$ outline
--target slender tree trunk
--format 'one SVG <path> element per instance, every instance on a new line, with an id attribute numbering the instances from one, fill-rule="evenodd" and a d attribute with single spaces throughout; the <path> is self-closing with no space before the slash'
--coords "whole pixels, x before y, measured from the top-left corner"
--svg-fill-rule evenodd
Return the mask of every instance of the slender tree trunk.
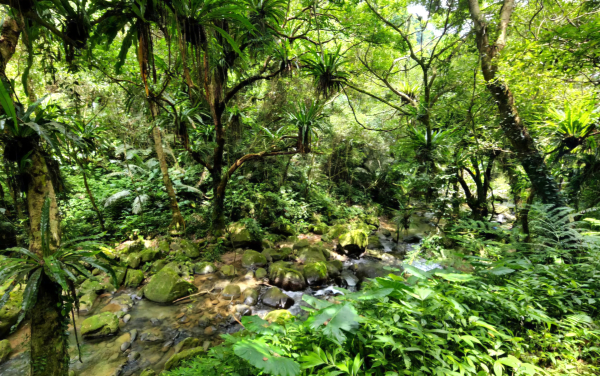
<path id="1" fill-rule="evenodd" d="M 31 364 L 32 376 L 53 375 L 62 376 L 68 374 L 68 345 L 65 333 L 68 316 L 63 316 L 61 312 L 63 303 L 61 287 L 43 275 L 36 305 L 32 310 L 31 343 Z M 49 215 L 50 229 L 50 250 L 54 251 L 60 242 L 59 225 L 60 221 L 55 193 L 44 156 L 39 149 L 35 149 L 31 155 L 32 164 L 27 172 L 29 182 L 27 192 L 27 202 L 29 211 L 31 232 L 30 241 L 30 251 L 43 256 L 41 224 L 43 206 L 46 198 L 50 198 L 50 211 Z"/>
<path id="2" fill-rule="evenodd" d="M 162 139 L 160 130 L 156 125 L 153 130 L 153 135 L 155 143 L 155 148 L 159 162 L 163 178 L 163 182 L 165 186 L 170 199 L 170 205 L 172 213 L 172 220 L 170 226 L 171 230 L 182 231 L 185 227 L 185 222 L 179 209 L 175 192 L 170 178 L 168 172 L 168 168 L 162 144 Z"/>
<path id="3" fill-rule="evenodd" d="M 105 231 L 104 220 L 101 212 L 97 206 L 95 199 L 92 192 L 91 191 L 88 184 L 87 175 L 83 166 L 78 160 L 77 162 L 82 172 L 83 179 L 85 188 L 94 211 L 96 212 L 100 225 L 102 231 Z"/>
<path id="4" fill-rule="evenodd" d="M 530 193 L 525 205 L 523 207 L 521 211 L 521 221 L 523 232 L 526 236 L 525 242 L 530 242 L 531 239 L 530 232 L 528 216 L 530 211 L 530 208 L 533 203 L 536 193 L 536 191 L 532 188 L 530 191 Z"/>
<path id="5" fill-rule="evenodd" d="M 507 38 L 507 29 L 515 4 L 514 0 L 504 0 L 499 17 L 499 22 L 494 33 L 481 13 L 478 0 L 469 0 L 469 9 L 474 22 L 477 47 L 481 56 L 481 69 L 487 88 L 492 95 L 497 105 L 501 118 L 501 127 L 505 135 L 511 144 L 516 156 L 526 172 L 533 187 L 544 203 L 556 206 L 564 206 L 565 202 L 553 177 L 550 173 L 542 155 L 536 147 L 535 142 L 529 133 L 516 107 L 513 94 L 506 83 L 497 76 L 498 71 L 497 58 L 501 50 L 505 47 Z M 489 34 L 498 35 L 495 42 L 489 40 Z"/>

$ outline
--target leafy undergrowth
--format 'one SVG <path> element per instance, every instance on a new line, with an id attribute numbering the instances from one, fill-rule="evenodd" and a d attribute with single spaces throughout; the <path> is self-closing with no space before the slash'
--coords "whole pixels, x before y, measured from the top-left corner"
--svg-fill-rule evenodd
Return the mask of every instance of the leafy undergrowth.
<path id="1" fill-rule="evenodd" d="M 313 307 L 306 321 L 290 320 L 271 324 L 255 316 L 244 317 L 242 321 L 246 329 L 238 334 L 225 336 L 225 344 L 211 350 L 208 355 L 191 360 L 183 367 L 170 372 L 169 376 L 196 375 L 201 370 L 203 375 L 348 375 L 396 376 L 401 375 L 535 375 L 598 374 L 600 370 L 597 359 L 600 348 L 600 333 L 594 319 L 600 303 L 596 296 L 600 274 L 592 263 L 576 264 L 531 265 L 526 259 L 514 259 L 477 267 L 473 274 L 456 273 L 449 270 L 438 270 L 427 273 L 408 267 L 409 277 L 405 278 L 391 274 L 385 278 L 376 278 L 363 292 L 346 294 L 328 302 L 304 295 L 304 300 Z"/>

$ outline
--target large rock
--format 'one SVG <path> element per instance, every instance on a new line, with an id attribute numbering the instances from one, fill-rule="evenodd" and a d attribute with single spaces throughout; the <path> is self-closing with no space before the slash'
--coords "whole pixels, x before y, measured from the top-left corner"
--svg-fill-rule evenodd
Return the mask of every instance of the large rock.
<path id="1" fill-rule="evenodd" d="M 236 276 L 237 273 L 234 266 L 232 265 L 223 265 L 220 270 L 221 274 L 226 277 L 232 277 Z"/>
<path id="2" fill-rule="evenodd" d="M 127 271 L 127 268 L 123 267 L 116 267 L 112 269 L 114 269 L 118 285 L 117 287 L 121 286 L 123 283 L 124 282 Z"/>
<path id="3" fill-rule="evenodd" d="M 367 246 L 369 241 L 369 237 L 367 232 L 363 230 L 357 229 L 359 230 L 352 230 L 344 234 L 339 236 L 338 240 L 339 242 L 339 246 L 347 253 L 353 255 L 358 255 L 364 252 Z"/>
<path id="4" fill-rule="evenodd" d="M 149 249 L 144 249 L 140 254 L 141 262 L 145 263 L 154 261 L 159 255 L 160 254 L 160 250 L 156 248 L 147 248 Z"/>
<path id="5" fill-rule="evenodd" d="M 184 239 L 180 241 L 180 252 L 184 255 L 190 258 L 196 258 L 200 256 L 200 252 L 198 244 L 195 243 L 191 241 Z"/>
<path id="6" fill-rule="evenodd" d="M 343 269 L 343 264 L 341 261 L 337 260 L 331 260 L 333 261 L 329 261 L 326 263 L 328 276 L 331 277 L 336 277 L 340 275 Z"/>
<path id="7" fill-rule="evenodd" d="M 299 261 L 305 264 L 313 262 L 317 262 L 326 261 L 326 257 L 321 249 L 317 247 L 312 247 L 308 248 L 304 248 L 299 251 L 298 256 Z"/>
<path id="8" fill-rule="evenodd" d="M 301 239 L 293 245 L 293 249 L 296 250 L 298 250 L 309 247 L 311 244 L 309 240 L 305 239 Z"/>
<path id="9" fill-rule="evenodd" d="M 369 236 L 368 241 L 367 249 L 376 250 L 383 250 L 384 248 L 382 243 L 378 236 L 374 235 L 373 236 Z"/>
<path id="10" fill-rule="evenodd" d="M 257 251 L 251 250 L 246 250 L 242 257 L 242 265 L 246 268 L 256 269 L 256 268 L 264 266 L 267 264 L 267 260 L 265 256 Z"/>
<path id="11" fill-rule="evenodd" d="M 246 227 L 246 226 L 240 223 L 234 223 L 229 227 L 229 231 L 231 235 L 231 241 L 233 244 L 234 248 L 248 248 L 258 250 L 262 250 L 262 244 L 261 239 L 251 233 Z"/>
<path id="12" fill-rule="evenodd" d="M 271 265 L 269 276 L 270 282 L 272 285 L 277 286 L 289 291 L 300 291 L 306 288 L 305 280 L 303 274 L 299 271 L 290 268 L 288 263 L 282 262 L 278 262 Z"/>
<path id="13" fill-rule="evenodd" d="M 196 264 L 194 268 L 194 273 L 197 274 L 202 275 L 214 273 L 217 270 L 214 264 L 209 262 L 203 262 Z"/>
<path id="14" fill-rule="evenodd" d="M 9 334 L 11 328 L 17 321 L 21 310 L 22 300 L 22 291 L 14 291 L 10 293 L 10 297 L 6 304 L 0 309 L 0 338 L 2 338 Z M 0 288 L 0 291 L 3 296 L 4 290 Z"/>
<path id="15" fill-rule="evenodd" d="M 83 337 L 90 338 L 102 337 L 106 336 L 113 335 L 119 330 L 119 320 L 117 316 L 111 312 L 104 312 L 97 315 L 90 317 L 83 321 L 80 329 Z"/>
<path id="16" fill-rule="evenodd" d="M 203 346 L 194 348 L 182 351 L 172 356 L 165 364 L 164 370 L 170 370 L 178 366 L 181 361 L 195 357 L 205 352 Z"/>
<path id="17" fill-rule="evenodd" d="M 280 222 L 274 222 L 270 227 L 271 232 L 277 234 L 288 236 L 292 236 L 296 235 L 296 233 L 292 225 L 291 224 L 287 224 Z"/>
<path id="18" fill-rule="evenodd" d="M 286 309 L 290 307 L 294 304 L 294 300 L 285 294 L 277 287 L 273 287 L 268 289 L 262 297 L 262 301 L 265 305 L 276 308 L 281 308 Z"/>
<path id="19" fill-rule="evenodd" d="M 242 296 L 244 300 L 244 304 L 248 306 L 253 306 L 257 304 L 258 302 L 258 297 L 259 295 L 257 290 L 253 288 L 246 288 L 243 292 Z"/>
<path id="20" fill-rule="evenodd" d="M 4 340 L 0 341 L 0 364 L 6 361 L 12 351 L 12 349 L 9 341 L 7 340 Z"/>
<path id="21" fill-rule="evenodd" d="M 144 289 L 144 296 L 149 300 L 160 303 L 167 303 L 177 299 L 194 293 L 198 290 L 197 287 L 180 277 L 179 272 L 169 265 L 166 265 L 154 276 Z"/>
<path id="22" fill-rule="evenodd" d="M 281 325 L 283 324 L 294 317 L 288 310 L 275 310 L 268 313 L 264 316 L 264 320 L 269 321 L 267 322 L 272 323 L 274 322 Z"/>
<path id="23" fill-rule="evenodd" d="M 177 344 L 174 348 L 175 352 L 176 353 L 198 347 L 200 344 L 200 339 L 191 337 L 188 337 L 182 341 Z"/>
<path id="24" fill-rule="evenodd" d="M 141 258 L 139 254 L 137 253 L 133 253 L 128 256 L 126 261 L 129 268 L 135 269 L 139 267 L 141 262 Z"/>
<path id="25" fill-rule="evenodd" d="M 158 273 L 164 266 L 168 264 L 168 263 L 166 260 L 162 259 L 155 261 L 150 269 L 150 272 L 154 274 Z"/>
<path id="26" fill-rule="evenodd" d="M 125 286 L 130 287 L 137 287 L 141 284 L 144 279 L 144 274 L 142 270 L 128 269 L 127 274 L 125 282 Z"/>
<path id="27" fill-rule="evenodd" d="M 288 258 L 292 251 L 292 249 L 288 247 L 278 248 L 270 248 L 264 249 L 262 253 L 266 258 L 268 260 L 272 262 L 284 260 Z"/>
<path id="28" fill-rule="evenodd" d="M 308 284 L 312 286 L 316 285 L 320 286 L 326 283 L 328 275 L 327 270 L 327 264 L 324 262 L 314 262 L 312 263 L 306 264 L 303 270 L 304 276 Z"/>
<path id="29" fill-rule="evenodd" d="M 239 286 L 235 284 L 228 284 L 223 290 L 221 294 L 223 298 L 230 299 L 235 299 L 241 296 L 241 290 Z"/>

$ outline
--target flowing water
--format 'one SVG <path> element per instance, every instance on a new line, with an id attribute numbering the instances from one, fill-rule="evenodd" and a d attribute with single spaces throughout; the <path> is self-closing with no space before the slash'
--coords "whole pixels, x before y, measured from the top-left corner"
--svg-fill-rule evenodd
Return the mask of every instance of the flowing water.
<path id="1" fill-rule="evenodd" d="M 187 337 L 199 338 L 201 346 L 210 347 L 220 342 L 219 334 L 239 331 L 242 327 L 228 312 L 257 315 L 263 317 L 275 308 L 264 305 L 260 299 L 256 305 L 248 306 L 235 301 L 222 298 L 219 293 L 228 283 L 238 284 L 242 291 L 246 288 L 258 289 L 260 296 L 268 287 L 264 281 L 258 281 L 242 269 L 238 258 L 236 265 L 241 270 L 235 278 L 220 277 L 217 273 L 203 276 L 195 276 L 194 284 L 205 293 L 176 304 L 163 305 L 138 297 L 136 289 L 120 289 L 115 293 L 101 295 L 87 315 L 76 317 L 77 328 L 89 316 L 107 311 L 117 312 L 121 315 L 120 330 L 116 336 L 90 340 L 79 337 L 81 356 L 80 363 L 74 331 L 71 326 L 69 337 L 71 360 L 71 369 L 76 375 L 95 376 L 123 376 L 138 375 L 143 369 L 152 368 L 158 372 L 163 369 L 165 363 L 175 352 L 176 345 Z M 306 314 L 300 307 L 308 306 L 301 298 L 305 294 L 323 298 L 343 293 L 335 288 L 342 287 L 351 291 L 359 289 L 363 280 L 389 274 L 390 267 L 401 271 L 404 255 L 420 242 L 415 236 L 423 236 L 435 230 L 428 215 L 413 217 L 413 225 L 408 234 L 413 243 L 396 242 L 391 238 L 377 232 L 383 248 L 368 251 L 356 260 L 332 253 L 332 258 L 343 260 L 344 268 L 341 274 L 325 286 L 309 287 L 303 291 L 282 291 L 295 301 L 288 309 L 294 315 Z M 29 327 L 27 323 L 9 338 L 14 350 L 10 360 L 0 366 L 0 376 L 22 376 L 27 374 L 29 355 L 26 346 Z M 424 271 L 442 267 L 418 258 L 411 264 Z M 211 312 L 210 321 L 204 319 L 204 312 Z M 308 236 L 311 241 L 319 240 L 319 236 Z"/>

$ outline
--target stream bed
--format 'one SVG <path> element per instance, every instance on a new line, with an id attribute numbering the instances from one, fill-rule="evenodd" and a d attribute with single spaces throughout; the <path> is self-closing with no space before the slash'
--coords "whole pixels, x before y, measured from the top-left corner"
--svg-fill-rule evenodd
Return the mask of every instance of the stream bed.
<path id="1" fill-rule="evenodd" d="M 114 292 L 100 295 L 86 315 L 76 316 L 77 329 L 90 316 L 108 311 L 119 314 L 119 332 L 114 336 L 95 339 L 79 339 L 81 358 L 80 363 L 74 329 L 70 326 L 69 339 L 71 360 L 70 369 L 77 376 L 124 376 L 139 375 L 142 370 L 150 368 L 160 372 L 169 358 L 176 353 L 178 344 L 185 339 L 191 337 L 199 339 L 199 345 L 209 348 L 221 342 L 219 334 L 237 332 L 242 326 L 237 322 L 236 315 L 256 315 L 263 317 L 275 308 L 266 305 L 262 300 L 263 293 L 270 288 L 267 279 L 259 280 L 242 267 L 239 255 L 225 254 L 223 258 L 224 262 L 233 265 L 238 273 L 233 277 L 225 277 L 218 273 L 195 275 L 193 283 L 199 288 L 200 294 L 173 304 L 159 304 L 140 297 L 141 293 L 136 288 L 122 288 Z M 389 267 L 402 268 L 404 255 L 420 241 L 420 236 L 436 229 L 427 222 L 427 216 L 414 218 L 419 223 L 406 237 L 411 243 L 402 242 L 398 243 L 381 231 L 375 232 L 381 243 L 378 249 L 369 249 L 358 258 L 354 259 L 332 252 L 330 258 L 342 261 L 344 270 L 324 286 L 312 286 L 300 291 L 281 291 L 294 301 L 287 309 L 295 316 L 305 313 L 301 308 L 305 303 L 301 297 L 306 294 L 321 298 L 342 293 L 335 288 L 340 287 L 354 291 L 359 289 L 363 280 L 389 274 Z M 13 352 L 11 359 L 0 365 L 0 376 L 22 376 L 28 374 L 29 356 L 27 345 L 29 333 L 29 323 L 25 323 L 17 332 L 9 336 Z M 241 291 L 254 288 L 261 298 L 249 301 L 243 297 L 226 299 L 220 292 L 229 284 L 237 284 Z M 420 259 L 413 262 L 413 266 L 423 270 L 442 267 Z M 320 236 L 312 235 L 302 237 L 312 242 L 320 242 Z"/>

